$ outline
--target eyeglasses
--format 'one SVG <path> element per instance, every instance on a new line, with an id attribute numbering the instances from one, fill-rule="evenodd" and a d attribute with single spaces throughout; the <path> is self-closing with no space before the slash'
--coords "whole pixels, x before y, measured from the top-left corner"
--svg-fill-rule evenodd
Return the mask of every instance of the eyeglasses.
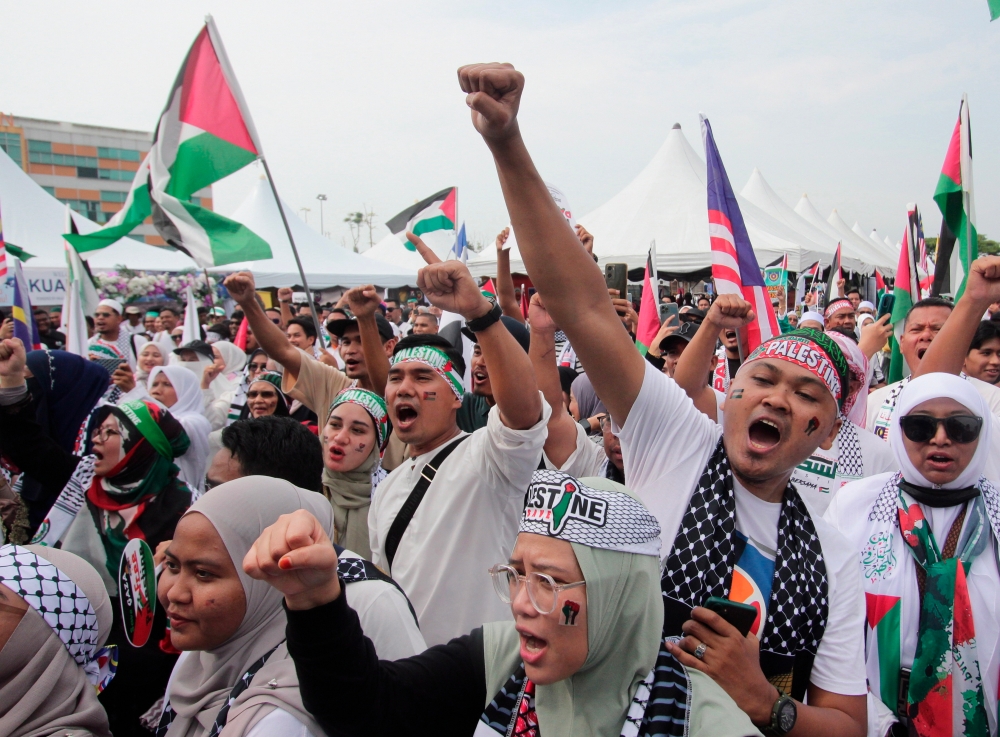
<path id="1" fill-rule="evenodd" d="M 92 441 L 99 441 L 105 444 L 112 436 L 120 436 L 121 434 L 118 430 L 105 427 L 99 427 L 92 433 L 91 437 Z"/>
<path id="2" fill-rule="evenodd" d="M 180 343 L 183 336 L 182 335 L 178 335 L 176 336 L 171 336 L 171 340 L 176 343 Z"/>
<path id="3" fill-rule="evenodd" d="M 278 325 L 280 326 L 281 322 L 280 318 L 271 318 L 270 320 L 273 324 Z"/>
<path id="4" fill-rule="evenodd" d="M 905 436 L 911 441 L 917 443 L 924 443 L 930 441 L 937 433 L 938 427 L 943 424 L 948 438 L 955 443 L 964 444 L 971 443 L 979 437 L 983 422 L 982 418 L 970 415 L 958 415 L 940 418 L 922 414 L 912 414 L 900 418 L 900 426 Z"/>
<path id="5" fill-rule="evenodd" d="M 585 585 L 585 580 L 566 584 L 556 584 L 553 578 L 546 574 L 534 572 L 524 576 L 511 566 L 506 564 L 497 564 L 489 570 L 497 595 L 503 603 L 509 604 L 518 596 L 522 583 L 526 584 L 529 598 L 532 604 L 539 613 L 544 615 L 551 614 L 556 608 L 559 592 L 569 589 Z"/>
<path id="6" fill-rule="evenodd" d="M 258 372 L 266 370 L 266 363 L 251 363 L 247 365 L 250 372 Z"/>

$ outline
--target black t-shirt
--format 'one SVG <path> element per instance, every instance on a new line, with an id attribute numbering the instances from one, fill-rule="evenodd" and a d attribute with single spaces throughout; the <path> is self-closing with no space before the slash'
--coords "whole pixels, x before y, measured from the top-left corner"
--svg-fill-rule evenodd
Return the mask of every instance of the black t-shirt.
<path id="1" fill-rule="evenodd" d="M 55 330 L 50 330 L 49 332 L 43 335 L 39 334 L 41 343 L 51 350 L 64 350 L 66 343 L 66 337 L 62 332 Z"/>

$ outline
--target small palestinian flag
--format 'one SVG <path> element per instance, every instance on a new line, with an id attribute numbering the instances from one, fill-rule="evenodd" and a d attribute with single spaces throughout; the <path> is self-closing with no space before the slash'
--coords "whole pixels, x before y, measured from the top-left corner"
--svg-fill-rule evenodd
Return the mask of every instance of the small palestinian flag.
<path id="1" fill-rule="evenodd" d="M 497 291 L 494 283 L 492 278 L 488 278 L 487 282 L 482 286 L 481 291 L 484 295 L 488 294 L 493 296 L 495 299 L 497 296 Z"/>
<path id="2" fill-rule="evenodd" d="M 652 241 L 649 248 L 644 273 L 638 324 L 636 331 L 636 346 L 641 354 L 645 355 L 651 347 L 661 325 L 659 317 L 657 293 L 657 281 L 655 241 Z"/>
<path id="3" fill-rule="evenodd" d="M 915 205 L 910 204 L 908 214 L 908 223 L 903 239 L 894 285 L 894 300 L 891 319 L 894 329 L 894 338 L 891 342 L 892 349 L 889 372 L 887 379 L 890 384 L 901 380 L 910 374 L 913 368 L 908 366 L 899 348 L 899 340 L 902 335 L 907 314 L 911 308 L 920 298 L 916 264 L 918 251 L 916 246 L 918 213 Z"/>
<path id="4" fill-rule="evenodd" d="M 387 227 L 394 235 L 399 236 L 408 250 L 415 251 L 415 246 L 405 239 L 405 232 L 411 232 L 418 237 L 426 233 L 442 230 L 456 230 L 457 187 L 452 187 L 441 191 L 417 203 L 401 212 L 386 222 Z"/>
<path id="5" fill-rule="evenodd" d="M 153 225 L 166 244 L 189 255 L 201 267 L 272 258 L 270 246 L 249 229 L 191 201 L 195 193 L 244 167 L 261 156 L 261 148 L 251 118 L 211 16 L 192 46 L 178 74 L 158 124 L 152 147 L 136 174 L 122 209 L 101 229 L 87 235 L 71 233 L 64 236 L 80 252 L 101 249 L 113 244 L 151 216 Z"/>
<path id="6" fill-rule="evenodd" d="M 878 694 L 883 703 L 894 711 L 897 707 L 899 683 L 901 638 L 900 633 L 900 618 L 901 606 L 899 597 L 866 592 L 866 634 L 868 651 L 878 664 L 879 674 Z"/>

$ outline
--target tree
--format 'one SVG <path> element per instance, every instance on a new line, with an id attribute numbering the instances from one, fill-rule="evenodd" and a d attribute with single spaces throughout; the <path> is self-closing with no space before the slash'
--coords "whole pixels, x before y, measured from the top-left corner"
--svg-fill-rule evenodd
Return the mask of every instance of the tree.
<path id="1" fill-rule="evenodd" d="M 980 255 L 995 255 L 1000 254 L 1000 242 L 990 239 L 984 234 L 977 234 L 978 251 Z M 933 260 L 936 256 L 936 249 L 938 238 L 936 237 L 925 238 L 928 255 Z"/>
<path id="2" fill-rule="evenodd" d="M 358 246 L 361 236 L 363 226 L 367 228 L 369 240 L 369 249 L 374 245 L 373 231 L 375 226 L 374 221 L 377 213 L 363 205 L 362 211 L 348 213 L 344 220 L 349 225 L 353 242 L 353 251 L 359 252 Z"/>

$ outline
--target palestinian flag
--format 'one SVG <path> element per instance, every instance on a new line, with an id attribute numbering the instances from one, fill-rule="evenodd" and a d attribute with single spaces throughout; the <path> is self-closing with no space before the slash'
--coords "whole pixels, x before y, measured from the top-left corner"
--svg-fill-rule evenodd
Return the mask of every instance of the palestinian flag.
<path id="1" fill-rule="evenodd" d="M 497 291 L 494 283 L 492 278 L 488 278 L 486 283 L 482 286 L 481 291 L 484 295 L 488 294 L 493 296 L 495 299 L 497 296 Z"/>
<path id="2" fill-rule="evenodd" d="M 874 273 L 876 284 L 876 307 L 880 304 L 882 296 L 886 293 L 886 286 L 884 278 L 876 268 Z"/>
<path id="3" fill-rule="evenodd" d="M 975 225 L 970 118 L 967 97 L 963 95 L 958 121 L 953 132 L 934 196 L 945 222 L 957 239 L 957 247 L 952 254 L 950 266 L 950 290 L 957 300 L 964 291 L 965 283 L 971 264 L 978 256 L 978 237 Z"/>
<path id="4" fill-rule="evenodd" d="M 899 683 L 901 639 L 900 632 L 900 614 L 901 610 L 900 597 L 866 592 L 866 634 L 868 651 L 878 664 L 879 670 L 879 695 L 884 704 L 895 712 L 897 705 Z"/>
<path id="5" fill-rule="evenodd" d="M 642 355 L 645 356 L 660 328 L 660 324 L 658 308 L 657 290 L 652 286 L 657 282 L 655 240 L 650 243 L 644 275 L 640 307 L 636 332 L 636 345 Z"/>
<path id="6" fill-rule="evenodd" d="M 894 301 L 891 319 L 894 329 L 894 337 L 891 341 L 891 358 L 887 380 L 890 384 L 901 380 L 910 374 L 911 368 L 906 365 L 905 360 L 899 348 L 899 340 L 903 332 L 905 319 L 910 309 L 920 298 L 920 294 L 916 268 L 917 254 L 915 243 L 917 212 L 913 205 L 908 215 L 908 226 L 904 234 L 894 285 Z"/>
<path id="7" fill-rule="evenodd" d="M 838 243 L 833 262 L 830 270 L 826 292 L 826 304 L 828 304 L 839 295 L 839 290 L 838 281 L 842 278 L 841 257 L 841 242 Z"/>
<path id="8" fill-rule="evenodd" d="M 988 6 L 990 11 L 991 21 L 995 20 L 1000 17 L 1000 0 L 988 0 Z"/>
<path id="9" fill-rule="evenodd" d="M 261 148 L 250 115 L 212 18 L 208 17 L 182 65 L 158 124 L 151 149 L 137 172 L 123 208 L 101 229 L 89 235 L 67 234 L 66 238 L 80 252 L 101 249 L 119 240 L 150 217 L 157 231 L 167 244 L 189 255 L 200 267 L 218 266 L 241 261 L 272 258 L 271 249 L 264 240 L 247 228 L 191 201 L 196 192 L 235 172 L 261 156 Z"/>
<path id="10" fill-rule="evenodd" d="M 400 237 L 407 249 L 415 252 L 416 247 L 405 238 L 405 232 L 411 232 L 418 237 L 426 233 L 442 230 L 456 230 L 457 187 L 452 187 L 441 191 L 423 200 L 404 210 L 386 222 L 387 228 L 395 235 Z"/>

